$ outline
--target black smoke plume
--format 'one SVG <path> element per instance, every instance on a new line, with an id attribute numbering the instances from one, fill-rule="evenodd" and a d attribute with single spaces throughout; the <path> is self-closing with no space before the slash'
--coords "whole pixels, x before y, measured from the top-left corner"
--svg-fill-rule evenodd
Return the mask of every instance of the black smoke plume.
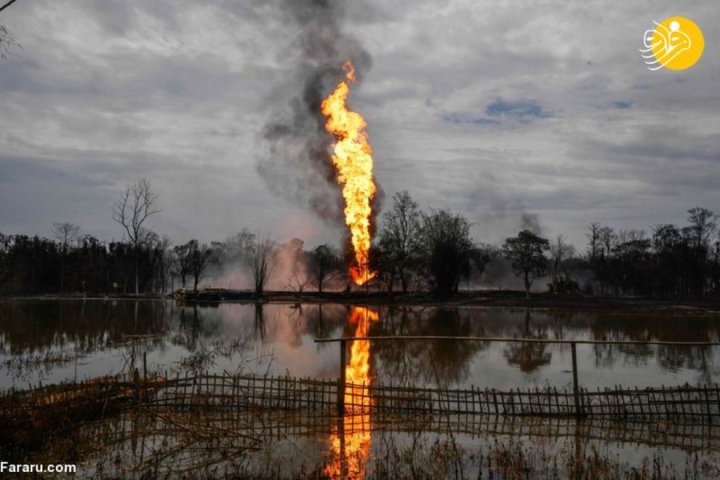
<path id="1" fill-rule="evenodd" d="M 333 138 L 326 132 L 320 106 L 322 101 L 344 76 L 343 63 L 349 60 L 354 64 L 359 82 L 372 64 L 370 56 L 357 39 L 343 31 L 342 25 L 345 15 L 347 2 L 343 0 L 280 0 L 278 4 L 289 34 L 294 36 L 293 47 L 288 53 L 290 76 L 281 80 L 283 87 L 278 89 L 282 102 L 271 104 L 269 119 L 262 131 L 264 152 L 258 160 L 258 171 L 274 193 L 296 203 L 306 204 L 323 219 L 334 222 L 343 220 L 343 202 L 330 154 Z"/>

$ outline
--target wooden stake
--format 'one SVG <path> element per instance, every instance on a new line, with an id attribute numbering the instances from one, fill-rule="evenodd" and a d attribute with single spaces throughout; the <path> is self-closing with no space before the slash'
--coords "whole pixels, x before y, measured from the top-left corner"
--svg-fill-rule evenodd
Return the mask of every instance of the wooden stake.
<path id="1" fill-rule="evenodd" d="M 572 341 L 571 346 L 572 360 L 573 382 L 573 388 L 575 407 L 575 412 L 578 417 L 582 416 L 582 410 L 580 405 L 579 390 L 578 379 L 577 364 L 576 343 Z"/>
<path id="2" fill-rule="evenodd" d="M 340 377 L 337 390 L 337 408 L 339 417 L 344 415 L 344 395 L 346 383 L 346 358 L 347 342 L 343 340 L 340 343 Z"/>

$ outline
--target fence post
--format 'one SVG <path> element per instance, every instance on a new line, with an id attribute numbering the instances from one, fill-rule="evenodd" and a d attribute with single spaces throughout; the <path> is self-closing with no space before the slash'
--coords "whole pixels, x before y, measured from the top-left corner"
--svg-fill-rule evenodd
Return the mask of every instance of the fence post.
<path id="1" fill-rule="evenodd" d="M 582 406 L 581 408 L 579 393 L 577 362 L 576 343 L 572 341 L 571 345 L 572 361 L 573 384 L 573 388 L 575 408 L 575 413 L 577 417 L 583 416 Z"/>
<path id="2" fill-rule="evenodd" d="M 340 376 L 337 389 L 337 409 L 339 417 L 344 415 L 344 394 L 346 386 L 346 351 L 347 349 L 346 340 L 340 340 Z"/>

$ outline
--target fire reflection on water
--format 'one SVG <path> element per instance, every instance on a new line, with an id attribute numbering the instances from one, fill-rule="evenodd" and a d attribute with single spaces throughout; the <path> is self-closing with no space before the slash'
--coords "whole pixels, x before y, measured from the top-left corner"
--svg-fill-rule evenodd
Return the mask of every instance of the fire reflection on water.
<path id="1" fill-rule="evenodd" d="M 365 471 L 365 465 L 371 445 L 371 427 L 370 408 L 373 402 L 369 395 L 370 375 L 370 341 L 354 341 L 351 346 L 349 362 L 345 367 L 347 386 L 344 393 L 345 410 L 342 420 L 331 436 L 331 460 L 326 469 L 326 474 L 332 479 L 363 479 Z M 354 337 L 364 337 L 368 335 L 370 325 L 379 318 L 377 311 L 364 307 L 354 307 L 349 318 L 349 325 L 355 325 Z"/>

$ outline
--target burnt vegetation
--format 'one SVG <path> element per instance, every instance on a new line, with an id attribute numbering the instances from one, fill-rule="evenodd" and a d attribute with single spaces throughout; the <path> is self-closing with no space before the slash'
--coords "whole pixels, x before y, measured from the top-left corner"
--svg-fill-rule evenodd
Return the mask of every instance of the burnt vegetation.
<path id="1" fill-rule="evenodd" d="M 394 194 L 392 205 L 383 216 L 371 252 L 370 268 L 378 274 L 369 285 L 354 288 L 347 274 L 347 252 L 325 244 L 308 247 L 298 238 L 282 244 L 268 235 L 255 234 L 246 229 L 224 241 L 204 243 L 195 238 L 176 245 L 151 229 L 150 220 L 161 211 L 149 181 L 140 179 L 124 188 L 112 213 L 124 234 L 123 240 L 104 242 L 84 232 L 80 226 L 66 221 L 52 224 L 52 238 L 23 235 L 0 235 L 0 294 L 11 295 L 63 294 L 166 295 L 178 289 L 196 290 L 211 286 L 248 291 L 259 297 L 269 291 L 318 292 L 341 292 L 356 289 L 368 292 L 394 292 L 398 295 L 432 291 L 436 298 L 448 298 L 462 291 L 510 289 L 523 290 L 528 298 L 531 291 L 562 295 L 633 296 L 668 299 L 708 298 L 720 292 L 720 241 L 715 213 L 701 206 L 688 210 L 687 225 L 657 224 L 648 235 L 644 230 L 619 230 L 595 222 L 588 226 L 586 251 L 579 253 L 561 235 L 550 241 L 528 227 L 498 246 L 479 243 L 471 237 L 471 223 L 462 215 L 446 210 L 422 210 L 407 191 Z"/>

